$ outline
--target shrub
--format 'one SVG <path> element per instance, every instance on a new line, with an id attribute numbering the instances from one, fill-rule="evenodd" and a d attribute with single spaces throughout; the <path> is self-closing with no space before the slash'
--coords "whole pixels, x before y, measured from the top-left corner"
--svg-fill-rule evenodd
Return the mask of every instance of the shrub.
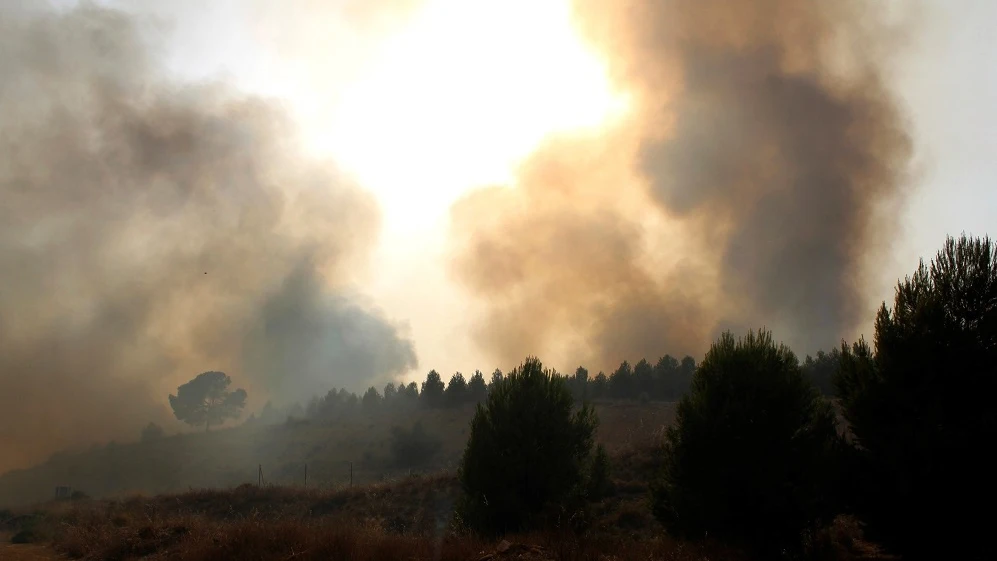
<path id="1" fill-rule="evenodd" d="M 800 545 L 802 533 L 834 518 L 832 506 L 826 500 L 840 440 L 837 435 L 833 410 L 803 374 L 796 357 L 786 346 L 773 344 L 770 332 L 760 331 L 736 340 L 728 331 L 714 343 L 693 378 L 691 391 L 679 402 L 676 422 L 666 433 L 662 475 L 652 486 L 652 504 L 655 515 L 672 534 L 699 540 L 707 535 L 771 556 Z"/>
<path id="2" fill-rule="evenodd" d="M 439 439 L 427 433 L 420 422 L 416 422 L 409 431 L 398 427 L 393 427 L 391 437 L 390 448 L 393 464 L 402 467 L 415 467 L 425 464 L 441 449 L 442 443 Z"/>
<path id="3" fill-rule="evenodd" d="M 536 523 L 537 517 L 550 507 L 561 506 L 570 499 L 584 494 L 597 419 L 593 409 L 587 405 L 575 410 L 573 397 L 564 378 L 549 370 L 545 370 L 538 359 L 531 357 L 496 385 L 484 404 L 479 404 L 471 424 L 471 434 L 462 457 L 458 476 L 464 491 L 457 511 L 463 523 L 484 533 L 519 530 Z"/>
<path id="4" fill-rule="evenodd" d="M 141 442 L 153 442 L 162 439 L 164 435 L 163 429 L 158 425 L 152 422 L 151 422 L 145 427 L 144 427 L 141 433 Z"/>
<path id="5" fill-rule="evenodd" d="M 612 486 L 611 477 L 611 466 L 608 454 L 604 446 L 600 444 L 596 448 L 595 455 L 593 455 L 590 469 L 588 485 L 588 494 L 590 498 L 597 500 L 606 496 L 610 493 Z"/>
<path id="6" fill-rule="evenodd" d="M 849 348 L 842 344 L 841 369 L 835 381 L 856 445 L 854 506 L 867 526 L 868 535 L 908 559 L 997 559 L 997 543 L 991 538 L 992 518 L 978 515 L 997 502 L 997 461 L 988 447 L 997 440 L 997 416 L 992 400 L 997 390 L 994 366 L 997 362 L 997 247 L 988 239 L 970 239 L 964 236 L 957 240 L 950 238 L 928 267 L 922 262 L 913 276 L 898 284 L 892 311 L 883 304 L 875 322 L 875 354 L 863 340 Z"/>

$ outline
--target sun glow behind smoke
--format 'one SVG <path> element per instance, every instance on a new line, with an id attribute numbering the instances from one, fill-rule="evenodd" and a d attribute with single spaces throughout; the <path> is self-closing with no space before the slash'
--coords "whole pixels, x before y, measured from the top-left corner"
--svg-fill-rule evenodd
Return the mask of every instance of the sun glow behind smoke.
<path id="1" fill-rule="evenodd" d="M 451 203 L 465 191 L 481 185 L 511 182 L 516 166 L 551 133 L 602 126 L 626 110 L 626 97 L 612 90 L 601 61 L 585 47 L 573 24 L 570 1 L 505 0 L 501 1 L 430 0 L 406 27 L 384 41 L 379 56 L 359 78 L 343 88 L 331 111 L 326 107 L 320 119 L 299 110 L 307 144 L 316 153 L 329 154 L 382 200 L 386 233 L 419 231 L 440 223 Z M 308 105 L 320 106 L 322 101 L 312 99 Z"/>

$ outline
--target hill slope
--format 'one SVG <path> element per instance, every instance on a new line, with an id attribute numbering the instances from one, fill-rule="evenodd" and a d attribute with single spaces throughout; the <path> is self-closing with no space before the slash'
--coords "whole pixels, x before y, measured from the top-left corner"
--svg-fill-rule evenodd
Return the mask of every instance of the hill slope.
<path id="1" fill-rule="evenodd" d="M 456 409 L 420 410 L 405 414 L 348 417 L 328 424 L 311 421 L 294 421 L 278 425 L 262 426 L 245 425 L 211 432 L 176 435 L 153 442 L 113 445 L 76 454 L 58 454 L 42 465 L 0 475 L 0 506 L 17 506 L 53 498 L 54 486 L 69 486 L 96 497 L 177 492 L 203 488 L 222 488 L 257 482 L 261 465 L 266 483 L 304 486 L 307 468 L 307 486 L 333 487 L 348 486 L 352 478 L 355 485 L 397 478 L 413 470 L 393 463 L 390 452 L 390 434 L 393 426 L 408 428 L 417 420 L 442 443 L 440 451 L 428 462 L 417 467 L 416 472 L 453 471 L 465 444 L 473 406 Z M 595 404 L 601 422 L 597 437 L 612 452 L 653 441 L 663 426 L 673 421 L 674 403 L 601 402 Z"/>

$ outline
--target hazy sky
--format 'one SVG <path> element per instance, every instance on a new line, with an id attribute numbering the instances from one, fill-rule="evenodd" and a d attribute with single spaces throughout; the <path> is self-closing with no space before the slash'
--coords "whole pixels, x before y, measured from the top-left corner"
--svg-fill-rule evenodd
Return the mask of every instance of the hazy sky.
<path id="1" fill-rule="evenodd" d="M 304 0 L 280 2 L 231 0 L 107 1 L 111 4 L 161 16 L 173 26 L 162 30 L 163 47 L 174 73 L 195 78 L 225 78 L 246 89 L 280 97 L 300 120 L 309 152 L 332 158 L 378 196 L 384 214 L 380 244 L 360 288 L 394 320 L 407 323 L 416 347 L 420 373 L 432 368 L 447 372 L 512 366 L 483 364 L 468 334 L 474 304 L 449 280 L 445 240 L 449 204 L 472 187 L 509 182 L 517 164 L 551 134 L 595 127 L 626 108 L 626 97 L 609 84 L 598 56 L 588 51 L 571 27 L 566 2 L 444 0 L 377 2 Z M 997 214 L 997 139 L 997 41 L 991 35 L 997 27 L 997 3 L 987 0 L 923 0 L 891 79 L 913 125 L 917 150 L 899 237 L 888 242 L 894 262 L 884 264 L 875 297 L 890 298 L 892 284 L 938 247 L 946 234 L 986 233 Z"/>

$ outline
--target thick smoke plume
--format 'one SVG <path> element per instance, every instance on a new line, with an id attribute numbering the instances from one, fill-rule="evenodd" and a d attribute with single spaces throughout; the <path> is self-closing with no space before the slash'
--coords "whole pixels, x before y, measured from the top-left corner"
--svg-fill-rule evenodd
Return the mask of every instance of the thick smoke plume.
<path id="1" fill-rule="evenodd" d="M 374 200 L 329 167 L 301 158 L 293 128 L 279 106 L 266 100 L 237 95 L 221 84 L 180 84 L 166 77 L 137 21 L 119 12 L 87 5 L 64 12 L 26 11 L 22 2 L 0 4 L 0 270 L 0 471 L 35 461 L 56 449 L 106 438 L 135 438 L 143 423 L 167 420 L 166 395 L 201 371 L 223 369 L 253 397 L 298 398 L 339 385 L 358 387 L 369 379 L 408 370 L 416 364 L 412 345 L 384 317 L 347 292 L 364 268 L 364 256 L 378 235 L 378 211 Z"/>
<path id="2" fill-rule="evenodd" d="M 614 80 L 631 96 L 632 112 L 616 130 L 594 138 L 554 140 L 531 158 L 513 187 L 479 190 L 454 206 L 455 274 L 486 306 L 477 339 L 499 359 L 512 361 L 526 353 L 564 352 L 566 361 L 587 357 L 601 367 L 666 352 L 701 353 L 719 329 L 767 326 L 802 353 L 833 344 L 872 317 L 863 287 L 864 273 L 895 226 L 885 209 L 901 195 L 912 145 L 896 101 L 883 83 L 891 44 L 884 21 L 869 3 L 839 2 L 680 0 L 576 1 L 579 25 L 606 58 Z"/>

